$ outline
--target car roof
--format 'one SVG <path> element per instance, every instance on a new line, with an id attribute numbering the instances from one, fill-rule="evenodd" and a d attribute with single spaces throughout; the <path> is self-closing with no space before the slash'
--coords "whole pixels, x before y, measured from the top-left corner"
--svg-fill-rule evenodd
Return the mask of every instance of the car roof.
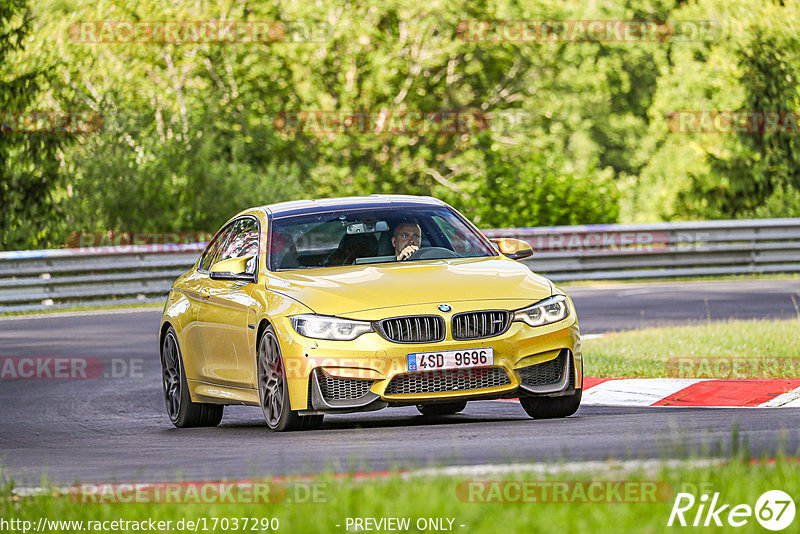
<path id="1" fill-rule="evenodd" d="M 376 195 L 309 200 L 291 201 L 262 206 L 254 209 L 262 209 L 268 211 L 275 217 L 280 217 L 358 208 L 376 208 L 385 207 L 389 208 L 404 207 L 435 206 L 444 206 L 443 202 L 432 197 L 405 195 Z"/>

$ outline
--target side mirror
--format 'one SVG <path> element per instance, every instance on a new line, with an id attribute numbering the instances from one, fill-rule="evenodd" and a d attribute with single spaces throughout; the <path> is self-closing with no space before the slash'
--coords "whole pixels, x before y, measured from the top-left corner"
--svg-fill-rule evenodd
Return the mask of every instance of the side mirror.
<path id="1" fill-rule="evenodd" d="M 210 278 L 216 280 L 232 280 L 255 281 L 255 274 L 247 272 L 247 263 L 255 257 L 253 256 L 248 256 L 239 258 L 232 258 L 218 262 L 211 267 L 210 274 Z"/>
<path id="2" fill-rule="evenodd" d="M 531 246 L 528 242 L 522 240 L 509 238 L 500 238 L 491 240 L 497 247 L 502 254 L 511 259 L 518 260 L 533 256 L 533 250 Z"/>

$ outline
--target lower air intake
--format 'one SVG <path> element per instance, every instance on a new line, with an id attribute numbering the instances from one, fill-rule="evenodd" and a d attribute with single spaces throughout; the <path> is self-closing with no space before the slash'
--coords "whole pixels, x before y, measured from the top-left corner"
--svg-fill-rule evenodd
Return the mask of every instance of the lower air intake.
<path id="1" fill-rule="evenodd" d="M 317 371 L 317 377 L 324 400 L 353 400 L 361 398 L 368 393 L 373 382 L 372 380 L 341 378 L 332 377 L 321 371 Z"/>
<path id="2" fill-rule="evenodd" d="M 569 350 L 562 350 L 557 358 L 546 362 L 529 366 L 516 370 L 519 374 L 523 384 L 531 386 L 540 386 L 558 383 L 562 380 L 562 374 L 564 370 L 565 359 L 569 354 Z"/>
<path id="3" fill-rule="evenodd" d="M 507 385 L 511 383 L 509 376 L 502 368 L 496 367 L 489 368 L 459 369 L 420 372 L 404 374 L 395 376 L 386 388 L 385 395 L 422 394 L 455 391 L 464 391 L 488 388 Z"/>

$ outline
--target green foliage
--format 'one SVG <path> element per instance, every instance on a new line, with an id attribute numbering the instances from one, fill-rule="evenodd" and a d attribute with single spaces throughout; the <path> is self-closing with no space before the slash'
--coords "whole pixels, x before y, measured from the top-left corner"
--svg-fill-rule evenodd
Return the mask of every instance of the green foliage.
<path id="1" fill-rule="evenodd" d="M 796 5 L 712 0 L 676 4 L 671 0 L 621 0 L 600 4 L 555 0 L 528 5 L 506 0 L 479 2 L 434 0 L 417 5 L 401 1 L 246 4 L 231 0 L 190 2 L 46 0 L 30 5 L 14 0 L 0 10 L 0 25 L 13 34 L 0 42 L 0 109 L 71 109 L 101 113 L 105 124 L 100 132 L 69 136 L 0 134 L 1 249 L 62 246 L 71 231 L 211 231 L 244 207 L 291 199 L 382 193 L 433 195 L 447 200 L 485 226 L 538 225 L 795 214 L 800 181 L 796 137 L 779 134 L 679 134 L 669 130 L 667 117 L 677 110 L 798 110 L 797 80 L 800 75 L 799 17 Z M 460 37 L 459 22 L 487 20 L 715 20 L 724 31 L 690 42 L 471 42 Z M 83 43 L 69 36 L 73 23 L 103 21 L 298 21 L 322 31 L 313 40 L 239 44 Z M 488 114 L 488 127 L 458 134 L 295 131 L 279 127 L 283 111 L 398 112 L 465 110 Z"/>
<path id="2" fill-rule="evenodd" d="M 539 153 L 528 157 L 504 158 L 503 154 L 489 151 L 486 170 L 476 189 L 467 197 L 481 200 L 475 203 L 453 200 L 454 204 L 461 209 L 480 227 L 488 228 L 529 226 L 531 221 L 536 221 L 538 225 L 559 225 L 582 224 L 586 221 L 601 222 L 616 221 L 618 214 L 616 185 L 609 173 L 586 176 L 577 176 L 555 166 Z"/>
<path id="3" fill-rule="evenodd" d="M 645 193 L 645 198 L 630 201 L 628 213 L 653 211 L 659 218 L 741 218 L 798 214 L 788 203 L 800 189 L 800 137 L 795 133 L 769 131 L 692 134 L 669 132 L 665 120 L 671 112 L 683 110 L 761 112 L 797 112 L 800 107 L 800 40 L 795 29 L 800 22 L 800 11 L 795 3 L 787 3 L 704 0 L 677 10 L 673 15 L 678 20 L 714 20 L 720 30 L 714 37 L 674 47 L 660 78 L 651 111 L 651 131 L 640 152 L 640 159 L 649 161 L 640 176 L 638 190 L 630 195 Z"/>
<path id="4" fill-rule="evenodd" d="M 22 248 L 49 244 L 53 226 L 43 223 L 54 215 L 54 190 L 60 182 L 58 151 L 64 140 L 58 136 L 29 135 L 12 131 L 15 121 L 6 119 L 0 125 L 0 249 Z M 26 0 L 6 0 L 0 4 L 0 111 L 12 114 L 34 110 L 40 95 L 47 83 L 50 73 L 47 68 L 23 64 L 21 67 L 16 65 L 24 49 L 25 41 L 31 30 L 31 21 Z"/>
<path id="5" fill-rule="evenodd" d="M 712 173 L 695 178 L 691 188 L 683 193 L 681 197 L 687 199 L 687 212 L 698 211 L 705 216 L 722 217 L 750 217 L 778 190 L 797 191 L 800 185 L 800 137 L 780 132 L 742 132 L 733 140 L 731 153 L 720 156 L 709 154 L 707 159 Z M 800 41 L 794 34 L 781 36 L 766 35 L 763 28 L 757 27 L 744 48 L 737 50 L 737 60 L 741 75 L 740 82 L 744 92 L 744 100 L 739 111 L 795 111 L 800 100 L 797 81 L 800 74 Z M 691 201 L 697 197 L 705 200 L 700 209 L 691 207 Z"/>
<path id="6" fill-rule="evenodd" d="M 778 184 L 773 191 L 770 196 L 766 198 L 763 204 L 755 209 L 755 216 L 760 218 L 783 217 L 800 217 L 800 188 L 795 188 Z"/>
<path id="7" fill-rule="evenodd" d="M 85 229 L 99 231 L 109 228 L 125 231 L 213 231 L 230 217 L 246 207 L 297 198 L 298 169 L 289 162 L 284 163 L 277 157 L 282 151 L 270 130 L 252 127 L 239 136 L 217 109 L 199 114 L 186 129 L 195 135 L 186 137 L 159 130 L 157 118 L 147 108 L 138 113 L 120 109 L 105 124 L 102 136 L 88 138 L 82 150 L 85 157 L 75 169 L 72 205 L 76 221 L 93 221 L 93 226 Z M 221 125 L 216 128 L 206 127 L 215 123 Z"/>

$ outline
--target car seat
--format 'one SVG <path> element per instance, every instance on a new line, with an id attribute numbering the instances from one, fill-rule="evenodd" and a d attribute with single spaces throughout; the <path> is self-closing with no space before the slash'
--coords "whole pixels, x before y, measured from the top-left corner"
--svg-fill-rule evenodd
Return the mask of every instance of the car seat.
<path id="1" fill-rule="evenodd" d="M 337 249 L 330 255 L 327 265 L 332 266 L 349 265 L 354 263 L 357 258 L 366 257 L 372 257 L 377 255 L 378 248 L 378 244 L 374 235 L 370 234 L 345 234 L 342 238 Z"/>

